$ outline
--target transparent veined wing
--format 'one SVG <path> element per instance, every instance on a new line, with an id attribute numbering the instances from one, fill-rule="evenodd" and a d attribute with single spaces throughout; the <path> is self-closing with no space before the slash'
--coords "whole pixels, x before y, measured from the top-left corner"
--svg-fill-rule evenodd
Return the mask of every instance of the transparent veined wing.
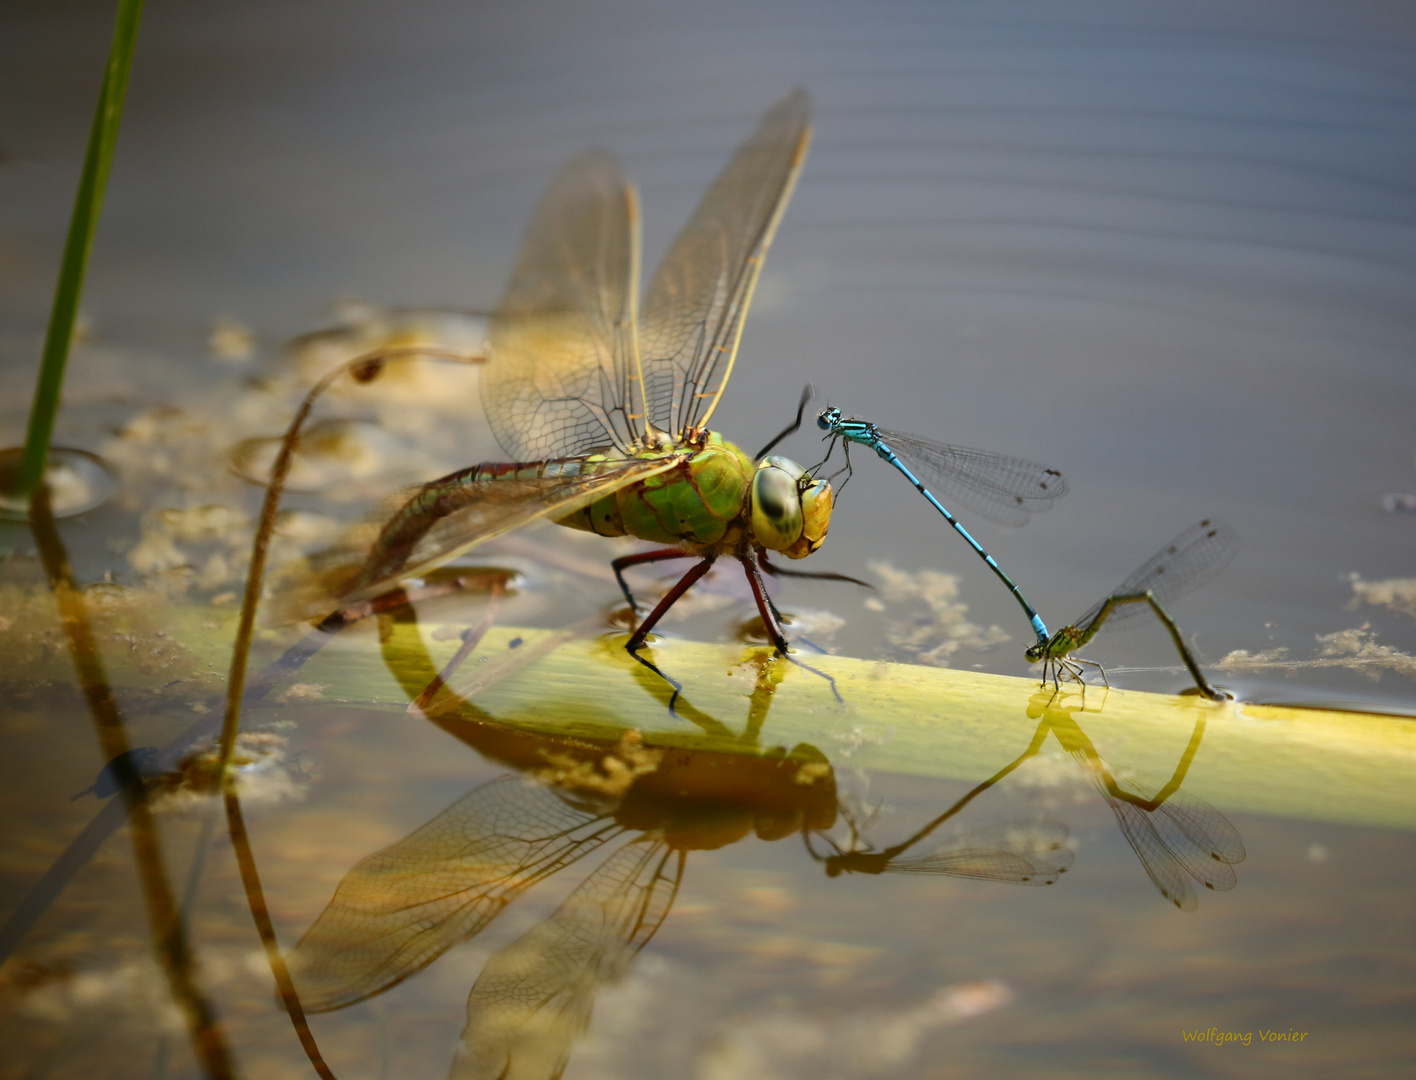
<path id="1" fill-rule="evenodd" d="M 942 494 L 997 524 L 1020 525 L 1026 522 L 1029 515 L 1049 509 L 1053 501 L 1068 492 L 1066 481 L 1058 471 L 1028 460 L 990 452 L 945 444 L 907 433 L 878 429 L 883 440 L 902 460 Z"/>
<path id="2" fill-rule="evenodd" d="M 1239 550 L 1239 536 L 1235 530 L 1224 523 L 1206 519 L 1181 532 L 1115 589 L 1110 595 L 1132 595 L 1151 591 L 1163 606 L 1209 582 L 1223 570 Z M 1148 604 L 1129 604 L 1116 607 L 1108 618 L 1108 624 L 1126 620 L 1149 610 Z M 1084 629 L 1090 626 L 1105 604 L 1104 599 L 1092 607 L 1075 625 Z"/>
<path id="3" fill-rule="evenodd" d="M 747 310 L 765 257 L 804 160 L 810 139 L 808 95 L 798 88 L 767 112 L 756 132 L 739 149 L 712 185 L 660 264 L 646 293 L 639 341 L 649 419 L 660 430 L 676 435 L 693 426 L 706 424 L 723 391 L 735 359 Z"/>
<path id="4" fill-rule="evenodd" d="M 476 788 L 409 836 L 359 862 L 341 881 L 332 900 L 289 955 L 290 969 L 306 1011 L 329 1011 L 371 997 L 421 970 L 452 946 L 475 935 L 530 886 L 592 852 L 624 831 L 593 807 L 572 805 L 549 788 L 509 775 Z"/>
<path id="5" fill-rule="evenodd" d="M 952 838 L 929 854 L 892 858 L 886 869 L 890 872 L 927 873 L 1019 884 L 1050 885 L 1073 864 L 1073 852 L 1065 846 L 1068 833 L 1066 826 L 1054 821 L 1038 820 L 1008 823 L 976 829 Z"/>
<path id="6" fill-rule="evenodd" d="M 1233 824 L 1211 804 L 1180 789 L 1170 796 L 1159 808 L 1166 821 L 1165 830 L 1168 834 L 1173 828 L 1175 840 L 1167 841 L 1193 876 L 1215 889 L 1222 889 L 1218 881 L 1232 879 L 1230 875 L 1214 869 L 1215 862 L 1230 865 L 1243 862 L 1247 856 L 1240 834 Z M 1130 781 L 1120 780 L 1121 787 L 1134 788 Z"/>
<path id="7" fill-rule="evenodd" d="M 637 954 L 660 927 L 672 904 L 683 873 L 684 856 L 667 849 L 658 835 L 652 833 L 622 847 L 571 893 L 551 917 L 494 955 L 485 966 L 469 996 L 462 1042 L 449 1075 L 450 1080 L 494 1080 L 512 1076 L 529 1080 L 551 1080 L 562 1075 L 574 1040 L 588 1028 L 597 988 L 623 979 Z"/>
<path id="8" fill-rule="evenodd" d="M 270 620 L 276 623 L 323 616 L 333 608 L 358 603 L 386 593 L 400 581 L 415 578 L 454 559 L 475 546 L 545 517 L 560 518 L 624 487 L 673 468 L 683 460 L 683 455 L 672 454 L 661 457 L 633 459 L 621 465 L 579 475 L 554 475 L 520 478 L 503 477 L 480 485 L 475 499 L 435 520 L 395 567 L 378 552 L 379 528 L 422 488 L 413 488 L 384 503 L 366 525 L 352 530 L 334 547 L 311 558 L 312 572 L 305 581 L 283 588 L 272 599 Z M 370 566 L 382 568 L 370 573 Z"/>
<path id="9" fill-rule="evenodd" d="M 528 227 L 510 283 L 490 323 L 487 360 L 482 373 L 482 402 L 495 437 L 512 462 L 581 455 L 614 446 L 624 451 L 643 430 L 642 382 L 636 349 L 640 224 L 637 196 L 613 157 L 591 150 L 576 157 L 563 168 L 539 204 Z"/>
<path id="10" fill-rule="evenodd" d="M 1180 910 L 1192 911 L 1198 908 L 1193 882 L 1213 891 L 1229 891 L 1238 882 L 1232 866 L 1247 857 L 1238 830 L 1210 804 L 1181 790 L 1173 793 L 1154 810 L 1115 795 L 1097 771 L 1089 770 L 1094 783 L 1112 810 L 1123 834 L 1157 890 Z M 1157 781 L 1114 780 L 1119 789 L 1145 803 L 1142 785 L 1158 791 L 1162 785 Z"/>

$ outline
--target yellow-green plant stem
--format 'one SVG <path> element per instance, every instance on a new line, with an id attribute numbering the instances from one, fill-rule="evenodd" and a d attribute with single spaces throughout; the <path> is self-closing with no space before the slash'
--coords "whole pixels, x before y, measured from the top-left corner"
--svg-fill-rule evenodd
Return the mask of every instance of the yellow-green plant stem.
<path id="1" fill-rule="evenodd" d="M 116 142 L 144 0 L 119 0 L 113 37 L 71 219 L 46 337 L 17 484 L 19 495 L 35 492 L 45 469 L 88 260 L 99 219 Z"/>
<path id="2" fill-rule="evenodd" d="M 1235 702 L 1116 689 L 1039 690 L 1036 680 L 834 656 L 811 656 L 810 662 L 834 678 L 846 705 L 838 705 L 825 681 L 792 666 L 777 691 L 762 739 L 785 746 L 809 741 L 835 760 L 842 750 L 859 767 L 974 783 L 1026 748 L 1044 718 L 1058 731 L 1075 722 L 1119 771 L 1169 776 L 1200 718 L 1207 720 L 1206 737 L 1186 780 L 1186 790 L 1227 811 L 1416 831 L 1416 804 L 1409 793 L 1416 766 L 1416 723 L 1401 717 Z M 716 737 L 690 718 L 690 707 L 726 723 L 744 713 L 751 648 L 677 641 L 657 647 L 653 659 L 685 687 L 674 717 L 656 694 L 663 684 L 622 653 L 622 637 L 591 634 L 568 640 L 536 659 L 541 641 L 560 632 L 495 625 L 462 665 L 469 680 L 449 677 L 450 688 L 472 698 L 478 717 L 522 730 L 613 742 L 631 728 L 655 745 L 732 750 L 736 737 Z M 459 644 L 437 625 L 392 623 L 378 643 L 355 631 L 338 650 L 327 650 L 309 664 L 301 676 L 328 686 L 325 699 L 385 709 L 411 696 L 388 670 L 429 652 L 430 662 L 416 661 L 420 670 L 437 670 Z M 476 677 L 525 654 L 536 661 L 485 687 Z M 439 717 L 441 726 L 456 725 L 456 712 Z M 385 663 L 368 662 L 376 649 Z"/>

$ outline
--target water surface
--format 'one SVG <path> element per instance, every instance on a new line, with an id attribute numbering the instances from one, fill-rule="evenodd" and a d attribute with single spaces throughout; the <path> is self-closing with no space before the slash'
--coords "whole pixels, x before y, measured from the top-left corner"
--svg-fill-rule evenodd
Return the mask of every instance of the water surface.
<path id="1" fill-rule="evenodd" d="M 834 405 L 890 426 L 1042 460 L 1066 472 L 1072 493 L 1021 530 L 969 522 L 1052 624 L 1076 617 L 1184 525 L 1211 514 L 1235 525 L 1245 546 L 1220 580 L 1175 608 L 1208 671 L 1245 702 L 1344 703 L 1372 711 L 1411 709 L 1416 515 L 1387 512 L 1382 497 L 1416 492 L 1412 280 L 1416 276 L 1415 83 L 1410 21 L 1385 6 L 1222 5 L 1142 12 L 1129 5 L 543 4 L 482 7 L 416 3 L 148 11 L 61 419 L 60 439 L 110 461 L 123 486 L 109 505 L 60 524 L 80 582 L 114 590 L 90 602 L 131 745 L 162 745 L 212 706 L 258 491 L 231 473 L 232 448 L 281 430 L 297 390 L 285 342 L 344 315 L 372 334 L 370 308 L 486 309 L 497 302 L 534 201 L 564 159 L 591 144 L 617 153 L 643 193 L 647 266 L 663 251 L 709 180 L 769 103 L 801 84 L 814 98 L 816 141 L 768 262 L 717 426 L 752 449 L 781 428 L 808 380 Z M 828 877 L 795 830 L 760 839 L 760 806 L 687 840 L 683 885 L 654 939 L 600 988 L 566 1076 L 1393 1076 L 1411 1068 L 1411 832 L 1366 821 L 1218 809 L 1244 842 L 1232 891 L 1197 889 L 1194 912 L 1160 895 L 1085 770 L 1056 742 L 959 815 L 962 829 L 1042 817 L 1065 824 L 1076 861 L 1055 886 L 1033 888 L 920 874 Z M 351 867 L 516 767 L 400 710 L 338 705 L 313 688 L 252 712 L 268 787 L 247 797 L 252 839 L 282 944 L 298 941 Z M 3 968 L 7 1076 L 195 1075 L 188 1032 L 155 959 L 131 847 L 120 832 L 81 870 Z M 1024 675 L 1025 627 L 1008 597 L 902 481 L 865 459 L 841 497 L 818 568 L 869 577 L 879 589 L 791 582 L 777 598 L 821 644 L 847 656 Z M 14 5 L 0 66 L 0 443 L 18 442 L 111 16 L 107 5 Z M 6 614 L 4 905 L 9 913 L 96 811 L 93 796 L 69 803 L 103 764 L 26 529 L 7 525 L 5 587 L 30 591 Z M 194 881 L 192 939 L 201 981 L 241 1075 L 308 1075 L 262 958 L 222 824 L 205 833 L 208 804 L 193 797 L 156 815 L 175 898 Z M 312 1022 L 338 1076 L 443 1076 L 454 1059 L 470 990 L 491 957 L 549 919 L 609 849 L 531 888 L 486 931 L 388 992 Z M 346 464 L 293 497 L 287 544 L 313 543 L 380 485 L 496 456 L 472 380 L 335 401 L 331 459 Z M 840 799 L 880 848 L 899 841 L 1025 750 L 1035 724 L 1018 697 L 1020 739 L 964 775 L 873 770 L 866 723 L 826 716 L 818 742 Z M 524 574 L 501 622 L 555 628 L 610 608 L 609 543 L 545 529 L 481 559 Z M 1091 648 L 1120 686 L 1174 693 L 1186 685 L 1161 627 L 1139 623 Z M 751 603 L 741 581 L 722 573 L 663 627 L 672 640 L 731 642 Z M 741 714 L 712 713 L 735 733 L 751 720 L 753 674 L 732 675 Z M 1120 775 L 1157 748 L 1097 743 Z M 1253 1032 L 1251 1045 L 1184 1042 L 1182 1031 Z M 476 600 L 437 608 L 438 623 L 476 618 Z M 821 453 L 805 432 L 782 448 L 806 463 Z M 1277 763 L 1252 783 L 1282 791 L 1292 780 Z M 1258 1031 L 1309 1032 L 1303 1042 L 1261 1043 Z M 608 723 L 643 689 L 627 677 Z M 757 746 L 779 746 L 767 710 Z M 839 806 L 831 836 L 850 838 Z"/>

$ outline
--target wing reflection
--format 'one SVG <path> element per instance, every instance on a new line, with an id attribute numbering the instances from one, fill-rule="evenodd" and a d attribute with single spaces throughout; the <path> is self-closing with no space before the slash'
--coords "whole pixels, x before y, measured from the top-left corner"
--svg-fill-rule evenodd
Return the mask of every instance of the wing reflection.
<path id="1" fill-rule="evenodd" d="M 1197 910 L 1198 900 L 1190 882 L 1196 882 L 1213 891 L 1229 891 L 1238 883 L 1232 866 L 1247 857 L 1238 830 L 1211 805 L 1183 791 L 1175 791 L 1160 802 L 1143 797 L 1133 781 L 1114 778 L 1107 769 L 1088 768 L 1093 783 L 1111 808 L 1124 835 L 1159 892 L 1176 907 L 1186 911 Z"/>
<path id="2" fill-rule="evenodd" d="M 364 859 L 345 876 L 328 906 L 295 947 L 288 961 L 306 1011 L 317 1012 L 336 1009 L 380 993 L 425 967 L 452 946 L 477 934 L 527 888 L 591 853 L 624 830 L 586 803 L 576 805 L 552 788 L 509 774 L 473 790 L 406 838 Z"/>
<path id="3" fill-rule="evenodd" d="M 487 963 L 473 987 L 467 1003 L 467 1023 L 449 1076 L 455 1080 L 487 1080 L 514 1075 L 559 1077 L 567 1065 L 573 1041 L 589 1027 L 595 992 L 600 985 L 612 984 L 627 974 L 639 950 L 653 937 L 670 910 L 682 878 L 686 855 L 669 849 L 662 834 L 648 834 L 623 846 L 571 893 L 552 916 L 494 955 Z"/>
<path id="4" fill-rule="evenodd" d="M 630 837 L 568 896 L 552 916 L 492 956 L 470 993 L 468 1019 L 452 1074 L 456 1077 L 556 1077 L 565 1066 L 573 1040 L 587 1028 L 597 987 L 621 979 L 667 916 L 679 888 L 689 851 L 719 848 L 754 833 L 763 840 L 777 840 L 803 830 L 829 828 L 835 814 L 836 780 L 823 754 L 808 746 L 749 755 L 680 749 L 656 750 L 629 736 L 608 753 L 583 743 L 578 760 L 558 741 L 523 733 L 520 740 L 541 745 L 541 777 L 556 776 L 555 784 L 511 773 L 475 789 L 410 836 L 358 863 L 341 882 L 334 897 L 290 955 L 291 971 L 307 1011 L 330 1011 L 376 995 L 425 967 L 453 945 L 475 936 L 528 888 L 615 840 Z M 619 795 L 611 794 L 619 777 L 632 777 Z M 500 749 L 515 735 L 503 727 Z M 650 754 L 656 767 L 642 771 Z"/>
<path id="5" fill-rule="evenodd" d="M 1049 731 L 1084 770 L 1113 813 L 1122 832 L 1157 890 L 1180 910 L 1195 911 L 1198 905 L 1194 882 L 1214 891 L 1228 891 L 1238 883 L 1232 866 L 1244 860 L 1246 853 L 1238 830 L 1214 806 L 1180 789 L 1205 734 L 1205 712 L 1198 712 L 1192 736 L 1171 778 L 1162 784 L 1146 782 L 1143 777 L 1118 778 L 1072 715 L 1073 711 L 1040 694 L 1034 697 L 1030 715 L 1041 713 L 1042 721 L 1029 753 L 1036 753 Z M 1155 792 L 1150 796 L 1143 795 L 1143 786 Z"/>

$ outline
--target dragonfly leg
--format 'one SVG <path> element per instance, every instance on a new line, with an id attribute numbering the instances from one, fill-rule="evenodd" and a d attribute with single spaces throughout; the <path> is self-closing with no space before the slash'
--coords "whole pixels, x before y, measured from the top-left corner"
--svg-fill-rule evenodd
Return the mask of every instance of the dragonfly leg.
<path id="1" fill-rule="evenodd" d="M 1070 678 L 1085 687 L 1085 682 L 1082 678 L 1082 669 L 1075 659 L 1069 656 L 1059 658 L 1058 665 L 1065 669 Z"/>
<path id="2" fill-rule="evenodd" d="M 636 617 L 638 614 L 638 605 L 621 571 L 631 566 L 669 559 L 694 557 L 689 553 L 677 548 L 665 548 L 623 556 L 612 561 L 611 565 L 621 590 L 629 605 L 631 611 Z"/>
<path id="3" fill-rule="evenodd" d="M 1168 631 L 1184 664 L 1194 679 L 1200 694 L 1212 701 L 1230 700 L 1230 695 L 1214 687 L 1207 681 L 1185 642 L 1177 625 L 1164 609 L 1151 590 L 1141 593 L 1109 597 L 1101 612 L 1091 625 L 1092 630 L 1098 629 L 1112 608 L 1122 604 L 1147 603 Z"/>
<path id="4" fill-rule="evenodd" d="M 761 460 L 783 439 L 800 429 L 805 406 L 814 397 L 814 387 L 809 382 L 805 387 L 802 394 L 794 421 L 785 428 L 755 455 L 755 460 Z"/>
<path id="5" fill-rule="evenodd" d="M 676 718 L 680 716 L 677 711 L 676 706 L 683 689 L 682 684 L 665 673 L 652 661 L 637 651 L 630 650 L 630 654 L 636 662 L 651 671 L 671 687 L 672 693 L 669 698 L 667 707 L 669 715 Z"/>
<path id="6" fill-rule="evenodd" d="M 644 619 L 626 644 L 626 649 L 631 653 L 635 653 L 644 643 L 649 633 L 670 607 L 710 569 L 716 559 L 717 555 L 706 555 L 703 560 L 688 571 L 663 597 L 649 615 Z"/>
<path id="7" fill-rule="evenodd" d="M 755 557 L 750 553 L 738 556 L 743 565 L 760 614 L 769 637 L 778 653 L 785 656 L 788 652 L 788 645 L 781 623 L 779 614 L 767 594 Z"/>
<path id="8" fill-rule="evenodd" d="M 738 556 L 744 567 L 765 627 L 778 653 L 796 665 L 823 678 L 828 682 L 837 701 L 844 703 L 834 678 L 827 673 L 802 662 L 790 654 L 781 621 L 781 617 L 767 593 L 755 557 L 750 553 Z"/>
<path id="9" fill-rule="evenodd" d="M 775 577 L 787 577 L 805 579 L 839 581 L 853 583 L 867 588 L 875 589 L 871 584 L 847 575 L 833 572 L 810 572 L 787 569 L 770 562 L 764 549 L 759 549 L 757 553 L 759 564 L 762 570 Z"/>
<path id="10" fill-rule="evenodd" d="M 1042 673 L 1040 682 L 1040 686 L 1045 686 L 1050 676 L 1054 684 L 1055 689 L 1060 691 L 1060 685 L 1057 680 L 1056 670 L 1057 666 L 1056 660 L 1050 656 L 1044 656 L 1042 664 Z"/>

